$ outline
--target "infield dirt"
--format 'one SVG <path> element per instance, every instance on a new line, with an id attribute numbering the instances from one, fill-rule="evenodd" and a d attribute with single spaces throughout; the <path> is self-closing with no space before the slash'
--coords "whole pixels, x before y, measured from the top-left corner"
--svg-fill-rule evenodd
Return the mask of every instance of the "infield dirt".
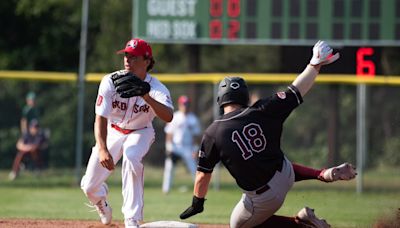
<path id="1" fill-rule="evenodd" d="M 115 222 L 109 225 L 101 225 L 98 221 L 76 220 L 47 220 L 25 219 L 0 219 L 0 227 L 5 228 L 55 228 L 53 227 L 62 228 L 123 228 L 124 226 L 123 222 Z M 198 224 L 200 228 L 228 228 L 228 225 L 214 224 Z"/>

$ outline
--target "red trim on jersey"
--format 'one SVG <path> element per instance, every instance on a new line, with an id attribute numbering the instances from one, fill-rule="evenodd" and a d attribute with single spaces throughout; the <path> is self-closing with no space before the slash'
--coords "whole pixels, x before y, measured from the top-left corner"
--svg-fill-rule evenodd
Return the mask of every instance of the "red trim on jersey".
<path id="1" fill-rule="evenodd" d="M 103 100 L 103 96 L 99 95 L 97 99 L 97 101 L 96 105 L 99 106 L 101 105 Z"/>

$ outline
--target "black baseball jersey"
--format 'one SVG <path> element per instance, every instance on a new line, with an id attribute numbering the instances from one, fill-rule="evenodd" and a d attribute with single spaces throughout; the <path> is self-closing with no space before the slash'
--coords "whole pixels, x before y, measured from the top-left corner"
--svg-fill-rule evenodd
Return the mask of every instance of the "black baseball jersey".
<path id="1" fill-rule="evenodd" d="M 221 161 L 235 179 L 238 185 L 243 189 L 249 191 L 253 191 L 267 184 L 274 174 L 276 170 L 281 170 L 284 156 L 280 146 L 283 123 L 292 111 L 296 107 L 303 102 L 301 95 L 296 87 L 292 85 L 284 92 L 279 92 L 268 98 L 260 100 L 250 107 L 242 108 L 226 114 L 211 124 L 204 133 L 200 149 L 198 165 L 197 170 L 206 173 L 211 173 L 216 164 Z"/>

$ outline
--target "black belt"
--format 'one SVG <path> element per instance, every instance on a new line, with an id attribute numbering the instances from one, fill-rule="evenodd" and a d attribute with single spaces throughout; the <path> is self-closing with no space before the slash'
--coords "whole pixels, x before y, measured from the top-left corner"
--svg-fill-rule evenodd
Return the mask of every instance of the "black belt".
<path id="1" fill-rule="evenodd" d="M 264 186 L 257 190 L 256 189 L 256 194 L 258 194 L 258 195 L 263 193 L 270 189 L 269 185 L 268 184 Z"/>

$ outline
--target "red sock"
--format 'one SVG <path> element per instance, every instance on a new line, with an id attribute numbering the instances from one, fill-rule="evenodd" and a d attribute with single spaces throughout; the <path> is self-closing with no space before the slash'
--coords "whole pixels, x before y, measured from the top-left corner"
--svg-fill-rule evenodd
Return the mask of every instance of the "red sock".
<path id="1" fill-rule="evenodd" d="M 258 228 L 273 228 L 277 227 L 282 228 L 295 228 L 302 227 L 297 223 L 296 222 L 294 217 L 279 216 L 277 215 L 273 215 L 261 224 L 255 227 Z"/>
<path id="2" fill-rule="evenodd" d="M 323 170 L 319 170 L 304 166 L 294 163 L 292 163 L 295 175 L 295 179 L 296 183 L 298 181 L 312 179 L 318 179 L 319 176 Z"/>

